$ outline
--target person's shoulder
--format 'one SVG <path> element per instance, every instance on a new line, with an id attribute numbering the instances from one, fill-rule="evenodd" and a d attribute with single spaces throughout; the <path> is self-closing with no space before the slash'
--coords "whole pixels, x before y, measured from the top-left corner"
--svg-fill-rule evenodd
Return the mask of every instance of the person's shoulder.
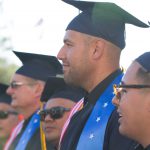
<path id="1" fill-rule="evenodd" d="M 146 150 L 150 150 L 150 144 L 149 144 L 146 149 Z"/>

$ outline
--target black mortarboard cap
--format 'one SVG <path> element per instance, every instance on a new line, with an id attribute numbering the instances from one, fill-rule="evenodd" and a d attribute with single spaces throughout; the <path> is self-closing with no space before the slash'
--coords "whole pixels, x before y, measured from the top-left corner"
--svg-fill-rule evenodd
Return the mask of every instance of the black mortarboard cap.
<path id="1" fill-rule="evenodd" d="M 149 74 L 150 72 L 150 52 L 145 52 L 145 53 L 141 55 L 137 58 L 135 59 Z"/>
<path id="2" fill-rule="evenodd" d="M 0 83 L 0 103 L 5 103 L 10 104 L 11 102 L 11 97 L 10 96 L 6 94 L 6 91 L 8 87 L 8 85 Z"/>
<path id="3" fill-rule="evenodd" d="M 21 60 L 23 64 L 16 72 L 18 74 L 19 74 L 35 79 L 45 81 L 47 80 L 48 76 L 55 76 L 57 74 L 62 73 L 62 66 L 61 64 L 55 56 L 51 56 L 38 54 L 29 53 L 19 52 L 13 51 L 17 57 Z"/>
<path id="4" fill-rule="evenodd" d="M 68 86 L 65 82 L 63 76 L 62 78 L 62 74 L 61 76 L 49 77 L 47 81 L 46 80 L 46 84 L 41 97 L 41 101 L 45 101 L 45 102 L 49 100 L 51 98 L 61 98 L 70 99 L 72 101 L 77 102 L 82 98 L 85 96 L 85 91 L 81 88 L 77 88 Z"/>
<path id="5" fill-rule="evenodd" d="M 113 3 L 105 2 L 90 2 L 84 1 L 66 0 L 62 0 L 65 2 L 74 6 L 82 11 L 82 12 L 73 19 L 69 24 L 66 29 L 67 30 L 72 30 L 76 31 L 90 35 L 102 38 L 114 44 L 122 49 L 125 47 L 125 24 L 127 23 L 135 25 L 139 27 L 144 27 L 142 28 L 150 27 L 120 7 Z"/>

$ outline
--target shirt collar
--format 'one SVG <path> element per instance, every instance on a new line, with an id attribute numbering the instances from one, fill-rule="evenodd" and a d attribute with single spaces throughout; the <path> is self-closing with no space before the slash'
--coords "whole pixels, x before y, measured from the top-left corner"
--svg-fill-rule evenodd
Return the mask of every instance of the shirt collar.
<path id="1" fill-rule="evenodd" d="M 90 93 L 86 95 L 84 99 L 85 101 L 84 105 L 85 104 L 88 102 L 92 104 L 92 105 L 96 105 L 95 104 L 97 100 L 100 96 L 105 90 L 108 86 L 115 78 L 117 76 L 122 73 L 121 69 L 119 69 L 115 71 L 109 75 L 95 87 Z"/>
<path id="2" fill-rule="evenodd" d="M 142 145 L 140 144 L 138 144 L 135 148 L 135 150 L 150 150 L 150 144 L 144 149 Z"/>

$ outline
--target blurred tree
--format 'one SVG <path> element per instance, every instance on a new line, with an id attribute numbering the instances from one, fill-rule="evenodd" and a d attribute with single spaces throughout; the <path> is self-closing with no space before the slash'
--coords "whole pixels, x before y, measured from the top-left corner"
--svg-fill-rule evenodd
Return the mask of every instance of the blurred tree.
<path id="1" fill-rule="evenodd" d="M 11 77 L 18 67 L 17 65 L 8 63 L 6 59 L 2 58 L 0 58 L 0 82 L 5 83 L 7 83 L 8 84 L 11 78 Z"/>
<path id="2" fill-rule="evenodd" d="M 4 0 L 0 0 L 0 21 L 1 19 L 0 24 L 0 51 L 7 50 L 12 50 L 12 41 L 10 32 L 8 28 L 8 26 L 5 20 L 5 18 L 3 14 L 3 4 Z"/>
<path id="3" fill-rule="evenodd" d="M 11 38 L 8 36 L 6 35 L 2 35 L 1 33 L 0 40 L 0 51 L 5 50 L 12 50 L 13 48 L 11 45 Z M 0 30 L 2 30 L 1 28 Z M 4 30 L 3 29 L 3 31 L 4 31 Z"/>
<path id="4" fill-rule="evenodd" d="M 0 150 L 3 150 L 4 144 L 5 146 L 6 139 L 4 138 L 0 138 Z"/>

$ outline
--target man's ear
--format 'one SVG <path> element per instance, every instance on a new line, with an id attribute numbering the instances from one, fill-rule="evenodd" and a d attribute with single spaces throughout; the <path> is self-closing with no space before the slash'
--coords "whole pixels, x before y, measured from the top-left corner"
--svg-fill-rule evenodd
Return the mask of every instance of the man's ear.
<path id="1" fill-rule="evenodd" d="M 42 96 L 41 95 L 43 91 L 44 87 L 45 86 L 41 83 L 39 82 L 34 86 L 36 86 L 35 89 L 35 91 L 34 91 L 36 95 L 36 97 Z"/>
<path id="2" fill-rule="evenodd" d="M 100 39 L 96 41 L 95 42 L 95 46 L 93 50 L 93 59 L 99 59 L 103 54 L 104 49 L 105 45 L 105 41 Z"/>

